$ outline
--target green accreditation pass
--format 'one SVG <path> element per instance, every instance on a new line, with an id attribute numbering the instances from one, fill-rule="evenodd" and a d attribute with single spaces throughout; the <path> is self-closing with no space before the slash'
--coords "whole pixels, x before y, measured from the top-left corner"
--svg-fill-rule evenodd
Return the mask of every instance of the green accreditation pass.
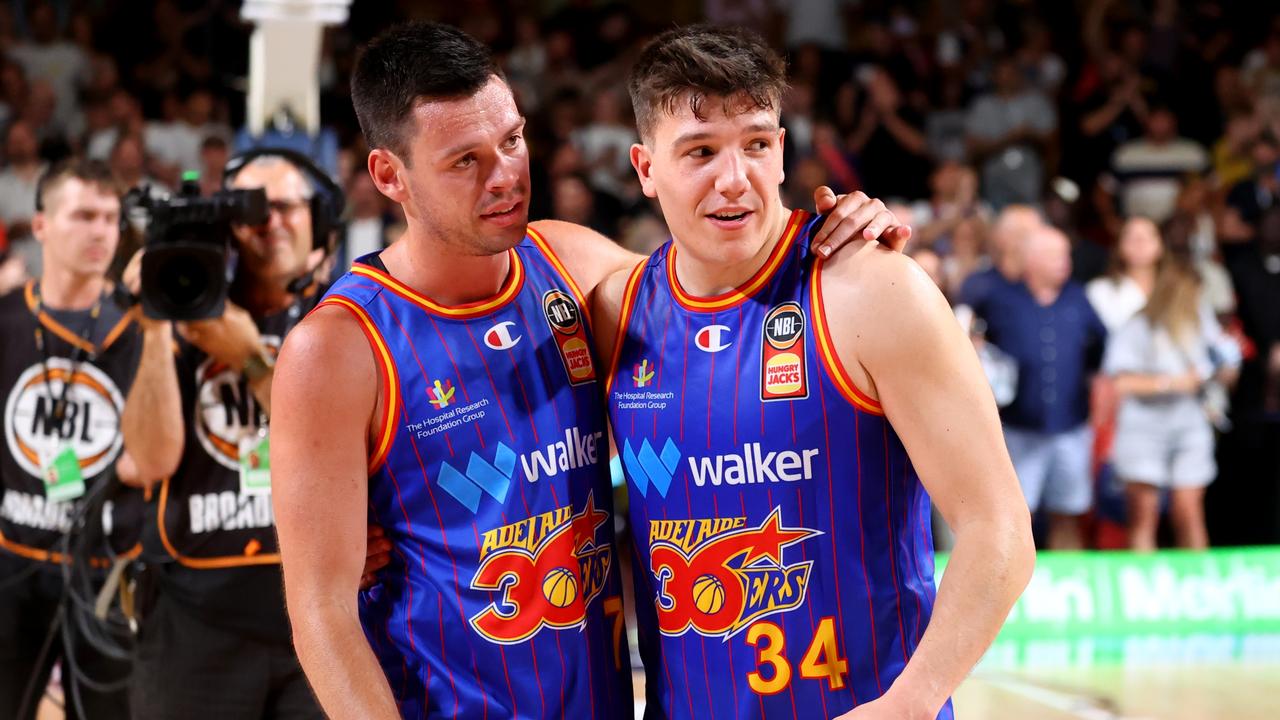
<path id="1" fill-rule="evenodd" d="M 240 490 L 242 495 L 262 495 L 271 493 L 269 442 L 269 435 L 266 428 L 261 428 L 255 433 L 241 439 L 239 446 Z"/>
<path id="2" fill-rule="evenodd" d="M 53 451 L 42 458 L 41 466 L 46 498 L 52 501 L 71 501 L 85 494 L 85 484 L 79 459 L 71 446 L 56 446 Z"/>

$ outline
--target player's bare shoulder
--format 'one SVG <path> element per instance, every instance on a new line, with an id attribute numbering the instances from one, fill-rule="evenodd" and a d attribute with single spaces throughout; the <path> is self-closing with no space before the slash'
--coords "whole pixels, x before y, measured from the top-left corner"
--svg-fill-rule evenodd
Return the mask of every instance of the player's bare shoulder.
<path id="1" fill-rule="evenodd" d="M 589 300 L 591 304 L 591 313 L 594 325 L 597 355 L 607 368 L 612 364 L 612 355 L 616 341 L 622 310 L 626 288 L 635 268 L 624 268 L 611 273 L 596 285 Z"/>
<path id="2" fill-rule="evenodd" d="M 326 392 L 337 389 L 343 383 L 363 383 L 359 387 L 367 388 L 370 398 L 374 397 L 378 386 L 378 376 L 372 350 L 356 316 L 339 304 L 322 304 L 309 314 L 287 335 L 276 365 L 273 394 L 286 390 L 300 390 L 326 388 Z"/>

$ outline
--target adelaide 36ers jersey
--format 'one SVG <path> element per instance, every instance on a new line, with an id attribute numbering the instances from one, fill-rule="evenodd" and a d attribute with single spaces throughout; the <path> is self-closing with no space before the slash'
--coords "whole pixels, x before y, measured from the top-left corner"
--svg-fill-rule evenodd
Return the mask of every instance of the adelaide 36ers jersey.
<path id="1" fill-rule="evenodd" d="M 373 348 L 387 392 L 369 467 L 370 520 L 386 529 L 395 549 L 378 585 L 360 597 L 362 623 L 405 717 L 604 719 L 631 716 L 632 701 L 613 528 L 604 416 L 582 295 L 544 241 L 533 231 L 509 253 L 510 271 L 499 293 L 490 299 L 458 307 L 441 306 L 390 277 L 375 254 L 359 260 L 320 304 L 339 306 L 354 314 Z"/>
<path id="2" fill-rule="evenodd" d="M 35 281 L 0 298 L 0 390 L 3 394 L 5 451 L 0 454 L 3 501 L 0 505 L 0 548 L 27 558 L 54 563 L 63 562 L 58 549 L 62 535 L 72 527 L 77 508 L 112 473 L 122 451 L 121 412 L 141 355 L 141 336 L 123 308 L 104 297 L 95 320 L 90 311 L 57 311 L 40 305 Z M 143 504 L 140 491 L 118 486 L 105 501 L 101 519 L 112 553 L 134 552 L 140 534 Z M 47 497 L 43 479 L 46 459 L 64 447 L 72 449 L 85 485 L 85 497 L 60 502 Z M 99 561 L 110 553 L 105 546 L 95 559 Z M 61 419 L 54 408 L 65 400 Z M 39 327 L 44 353 L 35 339 Z"/>
<path id="3" fill-rule="evenodd" d="M 607 387 L 610 419 L 628 483 L 631 522 L 637 547 L 636 596 L 650 717 L 698 718 L 832 718 L 883 694 L 901 672 L 924 632 L 934 600 L 929 501 L 895 432 L 876 403 L 858 392 L 833 357 L 820 295 L 819 261 L 807 248 L 818 220 L 798 210 L 791 217 L 784 235 L 761 270 L 735 292 L 699 299 L 682 291 L 674 272 L 675 249 L 670 242 L 634 271 L 626 287 L 615 365 Z M 939 717 L 952 717 L 949 703 Z"/>

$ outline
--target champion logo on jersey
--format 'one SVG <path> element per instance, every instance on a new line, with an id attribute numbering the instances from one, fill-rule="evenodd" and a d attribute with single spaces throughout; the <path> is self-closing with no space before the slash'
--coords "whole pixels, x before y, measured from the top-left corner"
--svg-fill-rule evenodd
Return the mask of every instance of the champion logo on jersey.
<path id="1" fill-rule="evenodd" d="M 719 352 L 731 346 L 733 341 L 724 339 L 731 329 L 727 326 L 717 324 L 701 328 L 695 336 L 695 345 L 704 352 L 713 353 Z"/>
<path id="2" fill-rule="evenodd" d="M 496 350 L 505 350 L 510 349 L 516 346 L 522 338 L 519 334 L 513 337 L 511 329 L 516 324 L 511 321 L 505 321 L 494 325 L 484 334 L 484 342 L 487 347 Z"/>
<path id="3" fill-rule="evenodd" d="M 445 380 L 443 383 L 439 380 L 435 380 L 432 388 L 427 389 L 431 405 L 438 410 L 442 410 L 449 405 L 456 402 L 455 395 L 455 389 L 452 384 L 451 380 Z"/>

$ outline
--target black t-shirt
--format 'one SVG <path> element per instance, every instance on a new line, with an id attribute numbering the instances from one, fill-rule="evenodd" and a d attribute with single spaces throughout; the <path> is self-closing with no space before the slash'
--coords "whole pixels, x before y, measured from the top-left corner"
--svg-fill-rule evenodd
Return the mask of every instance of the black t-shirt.
<path id="1" fill-rule="evenodd" d="M 177 367 L 186 427 L 183 459 L 174 475 L 160 486 L 156 527 L 158 544 L 177 561 L 168 565 L 160 577 L 161 588 L 207 622 L 271 642 L 287 644 L 290 640 L 270 495 L 241 492 L 239 457 L 241 439 L 255 437 L 267 419 L 249 388 L 247 379 L 187 343 L 180 342 Z M 265 345 L 273 352 L 278 351 L 283 338 L 323 296 L 322 289 L 308 292 L 286 311 L 255 319 Z"/>
<path id="2" fill-rule="evenodd" d="M 4 395 L 4 450 L 0 454 L 0 477 L 3 500 L 0 504 L 0 552 L 53 565 L 62 561 L 61 540 L 89 499 L 104 496 L 101 513 L 87 520 L 82 532 L 103 533 L 104 543 L 94 542 L 93 561 L 101 566 L 106 558 L 135 551 L 141 534 L 144 503 L 139 491 L 114 484 L 115 466 L 123 450 L 121 418 L 124 402 L 136 372 L 142 345 L 141 335 L 126 311 L 108 295 L 103 297 L 94 310 L 60 311 L 44 307 L 37 282 L 33 282 L 0 298 L 0 382 Z M 65 457 L 84 480 L 84 492 L 78 499 L 50 500 L 42 477 L 55 464 L 50 459 L 70 450 Z"/>
<path id="3" fill-rule="evenodd" d="M 867 195 L 885 200 L 895 199 L 912 200 L 927 197 L 929 193 L 927 182 L 930 170 L 930 164 L 926 157 L 909 152 L 882 123 L 876 129 L 858 156 L 858 168 Z M 903 122 L 922 133 L 924 125 L 922 116 L 907 106 L 901 106 L 898 110 L 898 116 Z"/>
<path id="4" fill-rule="evenodd" d="M 1224 263 L 1230 274 L 1238 298 L 1237 311 L 1244 334 L 1258 347 L 1254 357 L 1243 362 L 1239 379 L 1235 389 L 1232 407 L 1233 414 L 1249 422 L 1263 419 L 1263 405 L 1267 392 L 1267 380 L 1266 365 L 1271 346 L 1280 341 L 1280 273 L 1270 272 L 1256 242 L 1240 244 L 1222 244 Z"/>

